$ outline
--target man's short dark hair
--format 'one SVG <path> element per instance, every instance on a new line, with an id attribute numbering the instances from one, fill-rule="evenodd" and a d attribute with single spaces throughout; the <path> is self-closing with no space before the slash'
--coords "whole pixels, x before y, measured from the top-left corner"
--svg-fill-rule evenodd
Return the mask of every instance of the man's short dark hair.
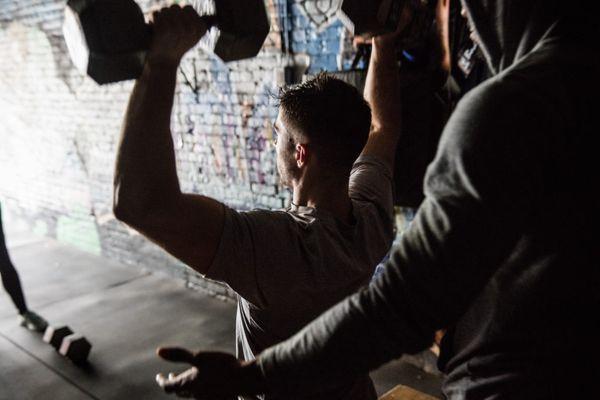
<path id="1" fill-rule="evenodd" d="M 325 73 L 319 73 L 317 76 L 300 84 L 280 89 L 278 97 L 279 103 L 283 116 L 292 129 L 297 131 L 308 139 L 309 143 L 314 147 L 321 164 L 338 172 L 349 172 L 354 162 L 361 152 L 367 141 L 371 124 L 371 110 L 361 93 L 354 87 L 339 79 Z"/>

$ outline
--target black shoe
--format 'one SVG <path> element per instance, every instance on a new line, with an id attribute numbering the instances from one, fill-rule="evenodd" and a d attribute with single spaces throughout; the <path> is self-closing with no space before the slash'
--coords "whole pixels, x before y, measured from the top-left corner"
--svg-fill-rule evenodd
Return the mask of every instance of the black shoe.
<path id="1" fill-rule="evenodd" d="M 44 332 L 48 325 L 47 321 L 44 318 L 32 311 L 27 311 L 20 315 L 20 325 L 32 331 L 40 332 Z"/>

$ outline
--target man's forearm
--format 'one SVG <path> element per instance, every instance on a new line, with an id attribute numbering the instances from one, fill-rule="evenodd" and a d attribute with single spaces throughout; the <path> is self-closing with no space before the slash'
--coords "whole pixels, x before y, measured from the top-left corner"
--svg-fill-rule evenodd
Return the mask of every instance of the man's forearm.
<path id="1" fill-rule="evenodd" d="M 115 211 L 124 216 L 141 216 L 158 206 L 167 206 L 175 200 L 180 192 L 176 169 L 174 149 L 170 129 L 170 119 L 176 82 L 177 64 L 171 63 L 147 63 L 141 76 L 136 83 L 128 105 L 118 151 L 115 176 Z"/>
<path id="2" fill-rule="evenodd" d="M 394 40 L 388 39 L 375 38 L 364 90 L 364 96 L 371 106 L 372 112 L 372 125 L 368 147 L 385 158 L 389 165 L 393 165 L 395 150 L 401 130 L 400 124 L 401 118 L 400 81 L 396 53 L 396 46 Z"/>
<path id="3" fill-rule="evenodd" d="M 375 38 L 373 42 L 373 47 L 369 65 L 365 86 L 364 95 L 366 99 L 372 106 L 372 120 L 374 128 L 380 128 L 387 125 L 396 125 L 400 102 L 400 95 L 399 91 L 400 85 L 398 64 L 397 63 L 395 45 L 390 43 L 381 43 Z"/>

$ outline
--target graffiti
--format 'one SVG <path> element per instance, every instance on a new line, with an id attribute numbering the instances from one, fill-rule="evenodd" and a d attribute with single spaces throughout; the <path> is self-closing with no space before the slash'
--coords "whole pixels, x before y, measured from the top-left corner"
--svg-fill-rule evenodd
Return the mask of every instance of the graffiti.
<path id="1" fill-rule="evenodd" d="M 267 12 L 270 17 L 271 29 L 263 46 L 263 49 L 271 49 L 282 50 L 282 38 L 281 31 L 284 24 L 282 20 L 286 18 L 285 13 L 282 12 L 281 7 L 276 6 L 277 0 L 268 0 L 266 4 Z"/>
<path id="2" fill-rule="evenodd" d="M 341 6 L 342 0 L 301 0 L 296 2 L 302 12 L 306 16 L 319 32 L 328 27 L 333 22 L 337 20 L 336 13 Z"/>
<path id="3" fill-rule="evenodd" d="M 196 59 L 192 59 L 190 63 L 186 64 L 191 66 L 191 70 L 186 73 L 186 69 L 182 66 L 179 67 L 179 71 L 182 76 L 184 80 L 184 84 L 191 90 L 195 97 L 195 102 L 200 103 L 199 97 L 200 91 L 198 80 L 198 73 L 196 65 Z M 193 77 L 190 80 L 189 76 Z"/>

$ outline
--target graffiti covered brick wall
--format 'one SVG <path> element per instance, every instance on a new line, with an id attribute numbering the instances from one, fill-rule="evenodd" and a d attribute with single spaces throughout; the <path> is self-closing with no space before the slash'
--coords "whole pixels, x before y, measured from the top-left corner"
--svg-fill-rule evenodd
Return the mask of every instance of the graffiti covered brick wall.
<path id="1" fill-rule="evenodd" d="M 136 233 L 117 221 L 112 213 L 112 185 L 115 154 L 121 123 L 133 81 L 99 86 L 75 70 L 68 56 L 61 31 L 65 1 L 51 0 L 0 0 L 0 107 L 0 198 L 6 211 L 27 222 L 35 232 L 123 262 L 169 273 L 184 278 L 188 282 L 228 296 L 228 289 L 204 280 Z M 271 24 L 271 32 L 259 56 L 253 59 L 225 64 L 199 49 L 194 49 L 184 58 L 179 74 L 172 124 L 179 178 L 183 190 L 213 197 L 237 209 L 280 208 L 289 204 L 289 193 L 279 185 L 276 170 L 271 125 L 277 111 L 270 96 L 281 82 L 283 67 L 289 63 L 289 54 L 303 54 L 309 73 L 338 69 L 346 65 L 350 50 L 349 39 L 334 14 L 341 0 L 266 0 Z M 165 2 L 144 0 L 138 3 L 146 13 Z"/>

